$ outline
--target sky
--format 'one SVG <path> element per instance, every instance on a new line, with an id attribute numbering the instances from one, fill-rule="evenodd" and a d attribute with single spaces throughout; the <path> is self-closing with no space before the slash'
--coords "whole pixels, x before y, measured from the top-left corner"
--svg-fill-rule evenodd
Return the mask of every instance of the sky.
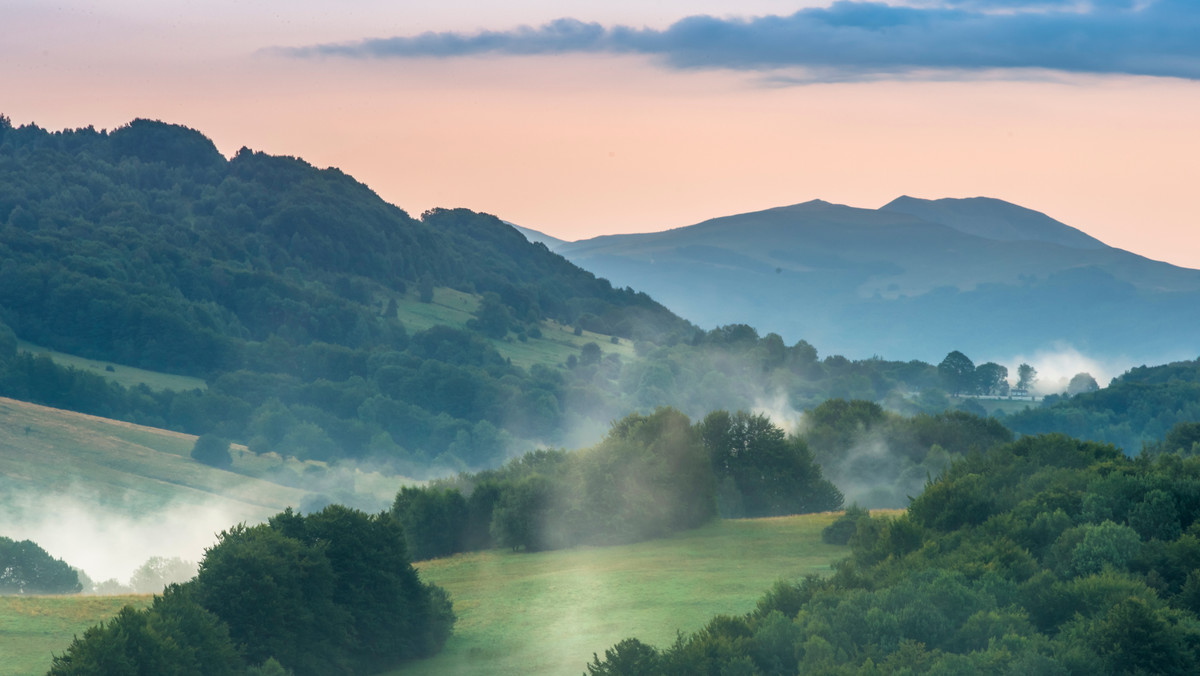
<path id="1" fill-rule="evenodd" d="M 342 169 L 415 216 L 432 207 L 468 207 L 568 240 L 612 233 L 657 231 L 717 217 L 817 199 L 875 209 L 901 194 L 925 198 L 991 196 L 1036 209 L 1118 247 L 1178 265 L 1200 268 L 1196 188 L 1200 179 L 1200 4 L 1192 0 L 915 0 L 887 2 L 746 0 L 550 1 L 254 0 L 3 0 L 0 27 L 0 111 L 19 126 L 116 128 L 136 118 L 158 119 L 200 129 L 228 156 L 243 146 Z"/>

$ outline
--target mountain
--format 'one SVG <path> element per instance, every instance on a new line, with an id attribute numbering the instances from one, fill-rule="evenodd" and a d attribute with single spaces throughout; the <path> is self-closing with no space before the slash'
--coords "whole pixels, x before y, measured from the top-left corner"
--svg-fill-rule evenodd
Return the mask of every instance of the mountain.
<path id="1" fill-rule="evenodd" d="M 88 128 L 51 132 L 32 125 L 17 127 L 0 114 L 0 392 L 8 396 L 195 434 L 215 433 L 244 442 L 252 449 L 318 460 L 371 457 L 416 472 L 436 462 L 453 469 L 497 464 L 515 447 L 556 442 L 581 423 L 566 403 L 564 376 L 554 367 L 602 332 L 603 342 L 632 353 L 632 339 L 666 342 L 693 335 L 693 327 L 644 294 L 616 287 L 528 240 L 495 217 L 462 209 L 433 209 L 415 219 L 337 168 L 318 169 L 299 159 L 242 149 L 227 160 L 199 130 L 142 119 L 109 132 Z M 98 375 L 60 368 L 16 349 L 17 339 L 98 362 L 203 378 L 209 387 L 181 393 L 118 386 Z"/>
<path id="2" fill-rule="evenodd" d="M 880 210 L 912 215 L 924 220 L 949 226 L 957 230 L 989 239 L 1009 241 L 1042 241 L 1080 249 L 1104 249 L 1105 244 L 1081 231 L 1055 220 L 1044 214 L 997 199 L 983 197 L 956 199 L 927 200 L 902 196 L 883 206 Z"/>
<path id="3" fill-rule="evenodd" d="M 1041 213 L 995 199 L 925 200 L 902 197 L 875 211 L 817 201 L 720 218 L 657 233 L 606 236 L 562 245 L 558 253 L 618 285 L 643 289 L 681 315 L 703 327 L 742 322 L 781 335 L 788 342 L 805 339 L 823 351 L 861 357 L 880 355 L 938 361 L 952 349 L 995 360 L 1068 345 L 1095 357 L 1157 362 L 1194 356 L 1200 320 L 1200 271 L 1175 267 L 1108 246 Z"/>

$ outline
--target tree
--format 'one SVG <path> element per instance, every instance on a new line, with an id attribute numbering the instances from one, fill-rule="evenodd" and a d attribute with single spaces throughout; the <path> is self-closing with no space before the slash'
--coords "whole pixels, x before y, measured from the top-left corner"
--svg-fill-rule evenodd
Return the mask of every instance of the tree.
<path id="1" fill-rule="evenodd" d="M 589 342 L 580 348 L 579 365 L 583 366 L 587 366 L 599 363 L 602 355 L 601 348 L 594 342 Z"/>
<path id="2" fill-rule="evenodd" d="M 1015 389 L 1028 393 L 1037 380 L 1037 370 L 1029 364 L 1023 363 L 1018 366 L 1018 382 Z"/>
<path id="3" fill-rule="evenodd" d="M 990 361 L 978 366 L 976 370 L 976 378 L 980 394 L 989 395 L 1006 395 L 1009 388 L 1007 380 L 1008 376 L 1008 368 Z"/>
<path id="4" fill-rule="evenodd" d="M 964 354 L 958 351 L 951 351 L 938 366 L 939 376 L 949 392 L 955 396 L 965 393 L 973 393 L 976 388 L 975 374 L 976 370 L 974 363 Z"/>
<path id="5" fill-rule="evenodd" d="M 99 674 L 126 676 L 149 676 L 153 674 L 202 674 L 206 676 L 240 676 L 246 673 L 244 663 L 230 639 L 227 626 L 218 618 L 195 602 L 190 585 L 171 585 L 147 609 L 139 610 L 127 605 L 113 619 L 90 628 L 72 641 L 65 653 L 53 657 L 49 676 L 92 676 Z"/>
<path id="6" fill-rule="evenodd" d="M 719 493 L 723 517 L 761 517 L 832 510 L 841 507 L 842 495 L 831 483 L 824 479 L 805 442 L 797 437 L 788 437 L 764 415 L 740 411 L 732 415 L 725 411 L 715 411 L 707 416 L 697 427 L 718 481 L 732 480 L 733 495 L 725 488 Z"/>
<path id="7" fill-rule="evenodd" d="M 35 543 L 29 540 L 15 541 L 9 538 L 0 536 L 0 594 L 70 594 L 80 592 L 82 588 L 75 570 L 60 559 L 56 559 Z"/>
<path id="8" fill-rule="evenodd" d="M 495 504 L 491 526 L 491 535 L 496 544 L 518 550 L 536 551 L 547 548 L 547 527 L 551 512 L 553 496 L 553 487 L 549 479 L 537 473 L 522 479 L 503 492 Z"/>
<path id="9" fill-rule="evenodd" d="M 191 452 L 191 457 L 201 463 L 220 469 L 228 469 L 232 467 L 232 456 L 230 452 L 230 441 L 212 434 L 205 434 L 198 437 Z"/>
<path id="10" fill-rule="evenodd" d="M 154 556 L 149 559 L 132 574 L 129 586 L 134 593 L 141 594 L 151 594 L 160 593 L 167 586 L 173 583 L 182 583 L 192 578 L 196 573 L 197 568 L 196 564 L 177 557 L 167 558 Z"/>
<path id="11" fill-rule="evenodd" d="M 479 308 L 476 313 L 476 318 L 468 322 L 468 326 L 491 338 L 504 338 L 513 322 L 513 319 L 509 308 L 504 304 L 499 295 L 493 292 L 488 292 L 483 295 Z"/>
<path id="12" fill-rule="evenodd" d="M 1072 396 L 1083 393 L 1095 391 L 1099 389 L 1099 385 L 1093 376 L 1085 372 L 1081 372 L 1072 377 L 1068 384 L 1067 393 Z"/>
<path id="13" fill-rule="evenodd" d="M 408 558 L 401 525 L 388 514 L 370 515 L 338 505 L 331 505 L 317 513 L 304 516 L 288 510 L 255 527 L 240 525 L 221 533 L 217 544 L 206 552 L 194 584 L 196 600 L 227 624 L 230 635 L 250 663 L 259 664 L 272 657 L 299 675 L 375 673 L 394 667 L 400 661 L 430 655 L 441 648 L 455 620 L 447 596 L 439 588 L 421 583 Z"/>
<path id="14" fill-rule="evenodd" d="M 434 279 L 428 274 L 423 274 L 418 282 L 418 289 L 419 301 L 422 303 L 431 303 L 433 299 L 434 289 Z"/>

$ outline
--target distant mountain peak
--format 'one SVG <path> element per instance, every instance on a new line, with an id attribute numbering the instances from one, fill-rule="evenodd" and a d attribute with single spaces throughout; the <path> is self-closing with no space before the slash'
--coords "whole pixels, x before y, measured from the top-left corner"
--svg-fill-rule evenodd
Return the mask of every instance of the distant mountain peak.
<path id="1" fill-rule="evenodd" d="M 899 197 L 880 208 L 880 211 L 906 214 L 984 238 L 1002 241 L 1036 241 L 1047 242 L 1078 249 L 1105 249 L 1107 245 L 1079 230 L 1058 221 L 1042 213 L 999 199 L 986 197 L 952 198 L 929 200 L 906 196 Z"/>

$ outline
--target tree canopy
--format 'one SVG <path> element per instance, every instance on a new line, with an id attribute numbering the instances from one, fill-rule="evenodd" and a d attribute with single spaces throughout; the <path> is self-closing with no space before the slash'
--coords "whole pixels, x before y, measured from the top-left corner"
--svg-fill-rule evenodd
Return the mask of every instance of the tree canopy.
<path id="1" fill-rule="evenodd" d="M 298 675 L 369 674 L 396 667 L 405 660 L 431 655 L 441 649 L 455 621 L 448 596 L 441 588 L 421 582 L 409 561 L 400 525 L 387 514 L 371 515 L 332 504 L 320 512 L 304 515 L 287 510 L 256 526 L 238 525 L 221 533 L 216 544 L 208 549 L 193 581 L 168 587 L 145 611 L 126 607 L 116 618 L 89 629 L 53 661 L 52 676 L 104 674 L 246 674 L 247 668 L 275 663 Z"/>
<path id="2" fill-rule="evenodd" d="M 35 543 L 29 540 L 16 541 L 10 538 L 0 536 L 0 594 L 69 594 L 79 592 L 82 588 L 75 570 L 60 559 L 56 559 Z"/>

